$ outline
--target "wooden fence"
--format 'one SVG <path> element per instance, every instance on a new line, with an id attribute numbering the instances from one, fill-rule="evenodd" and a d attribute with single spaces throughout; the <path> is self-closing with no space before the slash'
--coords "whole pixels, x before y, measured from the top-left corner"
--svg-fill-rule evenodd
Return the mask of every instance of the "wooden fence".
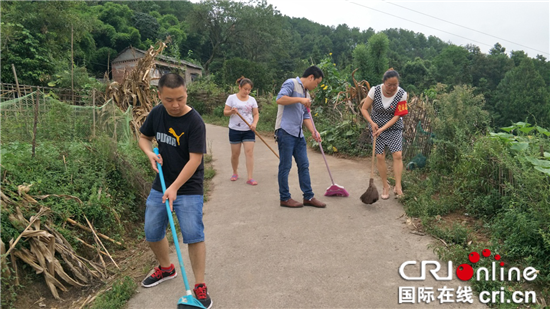
<path id="1" fill-rule="evenodd" d="M 42 86 L 21 85 L 4 83 L 0 83 L 0 99 L 2 102 L 20 98 L 35 92 L 39 89 L 42 93 L 54 95 L 57 100 L 79 106 L 92 106 L 94 98 L 95 100 L 95 105 L 97 106 L 105 104 L 105 98 L 96 91 L 88 90 L 75 90 L 74 92 L 67 88 L 41 87 Z"/>
<path id="2" fill-rule="evenodd" d="M 432 120 L 429 114 L 429 102 L 422 97 L 411 97 L 408 103 L 409 110 L 409 114 L 406 115 L 404 119 L 404 125 L 403 140 L 404 138 L 403 158 L 410 159 L 421 153 L 427 158 L 431 152 L 432 144 L 432 140 L 433 136 L 431 132 L 431 124 Z"/>

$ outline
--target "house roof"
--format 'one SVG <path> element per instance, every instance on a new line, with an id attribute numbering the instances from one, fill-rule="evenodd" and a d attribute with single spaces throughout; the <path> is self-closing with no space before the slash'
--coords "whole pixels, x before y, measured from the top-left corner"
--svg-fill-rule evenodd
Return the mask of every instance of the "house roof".
<path id="1" fill-rule="evenodd" d="M 194 64 L 189 62 L 172 57 L 163 55 L 158 55 L 156 58 L 163 61 L 178 65 L 184 65 L 190 67 L 191 67 L 202 70 L 202 66 Z M 122 51 L 113 59 L 112 63 L 115 63 L 121 61 L 125 61 L 128 59 L 121 60 L 117 60 L 120 56 L 124 54 L 127 50 L 131 49 L 132 50 L 137 54 L 141 54 L 140 56 L 135 55 L 137 56 L 134 58 L 142 58 L 146 53 L 146 51 L 132 47 L 133 46 L 129 46 Z"/>

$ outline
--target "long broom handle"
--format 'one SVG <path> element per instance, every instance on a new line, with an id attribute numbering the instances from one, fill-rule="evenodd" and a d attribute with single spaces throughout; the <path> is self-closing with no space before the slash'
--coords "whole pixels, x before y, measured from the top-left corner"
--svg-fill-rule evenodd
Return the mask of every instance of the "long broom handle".
<path id="1" fill-rule="evenodd" d="M 165 202 L 171 229 L 175 246 L 180 267 L 180 271 L 182 274 L 183 279 L 187 295 L 192 295 L 190 289 L 185 270 L 180 250 L 179 243 L 172 214 L 169 203 L 167 198 Z M 161 165 L 158 161 L 157 163 L 157 168 L 159 172 L 159 176 L 163 192 L 164 194 L 166 191 L 166 186 Z M 158 157 L 159 153 L 158 148 L 154 148 L 153 151 Z"/>
<path id="2" fill-rule="evenodd" d="M 267 143 L 258 133 L 254 128 L 253 130 L 250 124 L 249 124 L 237 110 L 235 110 L 237 114 L 250 128 L 264 143 L 277 157 L 278 159 L 279 157 L 279 156 Z"/>
<path id="3" fill-rule="evenodd" d="M 329 174 L 331 181 L 332 185 L 335 185 L 331 172 L 329 168 L 323 148 L 321 142 L 319 142 L 320 149 Z M 309 108 L 307 108 L 307 110 L 309 114 L 311 122 L 315 132 L 317 132 L 316 128 L 314 124 L 313 117 Z"/>
<path id="4" fill-rule="evenodd" d="M 369 178 L 373 179 L 374 173 L 374 167 L 375 153 L 376 137 L 373 133 L 374 138 L 373 140 L 373 144 L 372 156 L 371 171 L 371 177 Z"/>

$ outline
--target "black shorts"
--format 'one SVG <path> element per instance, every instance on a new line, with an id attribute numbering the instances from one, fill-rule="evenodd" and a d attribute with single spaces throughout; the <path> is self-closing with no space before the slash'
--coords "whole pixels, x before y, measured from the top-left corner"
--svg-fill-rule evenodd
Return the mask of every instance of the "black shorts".
<path id="1" fill-rule="evenodd" d="M 252 130 L 240 131 L 229 128 L 229 140 L 231 144 L 239 144 L 245 142 L 255 142 L 255 134 Z"/>

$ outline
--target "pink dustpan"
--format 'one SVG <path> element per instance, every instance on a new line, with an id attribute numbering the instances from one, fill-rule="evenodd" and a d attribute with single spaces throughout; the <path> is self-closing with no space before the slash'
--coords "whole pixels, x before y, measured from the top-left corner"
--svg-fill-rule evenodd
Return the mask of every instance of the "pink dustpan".
<path id="1" fill-rule="evenodd" d="M 332 185 L 329 187 L 325 193 L 325 196 L 333 196 L 348 197 L 349 193 L 343 188 L 345 187 L 335 184 L 330 170 L 326 158 L 323 148 L 321 143 L 319 143 L 319 147 L 325 162 L 331 181 Z M 314 124 L 310 109 L 308 108 L 307 108 L 314 130 L 317 131 Z"/>

